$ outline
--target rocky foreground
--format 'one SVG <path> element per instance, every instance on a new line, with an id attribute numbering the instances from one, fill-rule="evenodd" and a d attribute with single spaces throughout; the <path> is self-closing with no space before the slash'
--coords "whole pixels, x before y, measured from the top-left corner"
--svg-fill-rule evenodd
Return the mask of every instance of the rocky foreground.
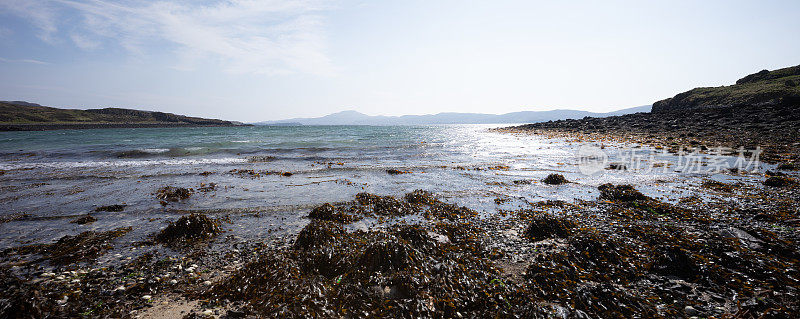
<path id="1" fill-rule="evenodd" d="M 419 190 L 398 198 L 361 193 L 352 202 L 324 204 L 308 212 L 309 224 L 296 235 L 266 239 L 262 242 L 236 242 L 221 250 L 212 245 L 231 241 L 222 230 L 236 216 L 216 216 L 199 213 L 187 214 L 132 248 L 156 245 L 178 252 L 178 256 L 149 253 L 115 266 L 97 264 L 96 259 L 106 253 L 129 229 L 82 233 L 50 243 L 9 248 L 0 255 L 0 318 L 70 317 L 183 317 L 187 318 L 302 317 L 430 317 L 619 318 L 642 317 L 793 318 L 800 312 L 800 255 L 797 229 L 800 188 L 794 174 L 771 172 L 780 184 L 732 184 L 704 181 L 702 191 L 673 205 L 642 194 L 630 185 L 601 185 L 597 200 L 572 203 L 553 201 L 533 203 L 527 208 L 482 217 L 474 210 L 440 201 L 435 194 Z M 176 187 L 158 191 L 158 199 L 180 201 L 184 192 Z M 557 175 L 534 187 L 567 187 L 570 182 Z M 92 218 L 78 218 L 75 223 L 92 223 Z M 367 229 L 357 225 L 369 221 Z"/>

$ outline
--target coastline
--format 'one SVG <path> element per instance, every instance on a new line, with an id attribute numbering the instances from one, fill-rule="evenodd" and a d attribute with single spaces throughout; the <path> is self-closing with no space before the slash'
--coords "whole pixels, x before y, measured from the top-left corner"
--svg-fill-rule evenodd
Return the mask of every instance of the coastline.
<path id="1" fill-rule="evenodd" d="M 54 124 L 0 124 L 0 132 L 5 131 L 38 131 L 59 130 L 82 129 L 102 129 L 125 128 L 159 128 L 182 127 L 224 127 L 247 126 L 253 126 L 250 124 L 203 124 L 181 123 L 171 123 L 166 122 L 162 123 L 76 123 Z"/>
<path id="2" fill-rule="evenodd" d="M 586 118 L 578 120 L 559 120 L 495 129 L 499 132 L 534 134 L 553 137 L 571 138 L 579 140 L 634 143 L 653 147 L 675 153 L 680 151 L 689 152 L 696 150 L 707 153 L 720 151 L 724 154 L 735 155 L 740 148 L 749 151 L 761 148 L 760 160 L 769 163 L 800 163 L 800 144 L 796 138 L 800 133 L 800 114 L 794 101 L 789 102 L 758 105 L 724 106 L 699 108 L 691 111 L 673 111 L 657 113 L 640 113 L 604 118 Z"/>

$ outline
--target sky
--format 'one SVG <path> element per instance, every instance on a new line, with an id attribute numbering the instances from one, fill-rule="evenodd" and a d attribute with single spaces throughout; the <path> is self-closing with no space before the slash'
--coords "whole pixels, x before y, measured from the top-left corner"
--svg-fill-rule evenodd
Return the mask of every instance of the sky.
<path id="1" fill-rule="evenodd" d="M 500 113 L 560 109 L 573 109 L 602 112 L 649 104 L 695 87 L 728 85 L 750 73 L 800 64 L 800 1 L 528 1 L 409 0 L 401 1 L 233 0 L 221 1 L 159 0 L 0 0 L 0 100 L 22 100 L 55 107 L 78 108 L 123 107 L 249 122 L 319 116 L 350 109 L 371 115 L 431 114 L 442 112 Z"/>

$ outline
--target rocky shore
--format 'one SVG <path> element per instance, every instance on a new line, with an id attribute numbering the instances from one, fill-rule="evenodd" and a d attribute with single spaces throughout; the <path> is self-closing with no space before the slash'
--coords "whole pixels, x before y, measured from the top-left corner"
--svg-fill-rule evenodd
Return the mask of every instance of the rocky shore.
<path id="1" fill-rule="evenodd" d="M 647 145 L 673 152 L 699 150 L 706 152 L 722 150 L 722 155 L 735 154 L 738 149 L 753 150 L 760 147 L 763 152 L 760 160 L 771 163 L 782 163 L 796 167 L 800 159 L 800 143 L 797 138 L 800 134 L 800 65 L 772 71 L 765 70 L 740 78 L 734 85 L 717 87 L 697 88 L 654 103 L 651 112 L 603 118 L 585 118 L 577 120 L 564 120 L 530 124 L 499 129 L 504 132 L 524 133 L 598 141 L 620 141 Z"/>
<path id="2" fill-rule="evenodd" d="M 749 151 L 761 148 L 760 160 L 770 163 L 785 163 L 790 166 L 800 162 L 800 143 L 797 138 L 800 134 L 800 101 L 788 101 L 767 105 L 731 107 L 710 107 L 690 111 L 673 111 L 658 113 L 641 113 L 612 117 L 554 121 L 497 129 L 499 131 L 513 133 L 534 134 L 559 138 L 567 138 L 584 141 L 637 143 L 676 153 L 680 150 L 690 152 L 696 149 L 709 153 L 721 150 L 723 155 L 736 155 L 740 148 Z"/>
<path id="3" fill-rule="evenodd" d="M 134 317 L 235 318 L 258 317 L 433 317 L 620 318 L 639 317 L 792 318 L 800 311 L 800 255 L 797 232 L 800 191 L 795 176 L 773 173 L 788 181 L 782 185 L 704 183 L 702 192 L 673 204 L 644 195 L 631 185 L 600 185 L 597 200 L 576 202 L 544 201 L 482 217 L 471 208 L 445 203 L 437 195 L 420 190 L 397 197 L 360 193 L 351 202 L 322 204 L 308 212 L 308 224 L 297 233 L 258 242 L 239 241 L 224 235 L 224 227 L 237 216 L 197 212 L 183 216 L 162 230 L 155 230 L 147 241 L 135 243 L 127 249 L 161 246 L 177 254 L 148 253 L 112 266 L 97 262 L 130 229 L 116 229 L 104 232 L 88 231 L 75 236 L 66 236 L 53 243 L 14 247 L 0 253 L 0 318 L 59 317 Z M 212 249 L 211 242 L 225 243 L 226 249 Z M 555 176 L 547 179 L 569 182 Z"/>

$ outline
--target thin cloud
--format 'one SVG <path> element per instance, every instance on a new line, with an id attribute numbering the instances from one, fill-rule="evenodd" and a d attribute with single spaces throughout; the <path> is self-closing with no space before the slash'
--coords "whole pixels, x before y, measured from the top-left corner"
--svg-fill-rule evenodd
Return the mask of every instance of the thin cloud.
<path id="1" fill-rule="evenodd" d="M 42 65 L 50 65 L 50 63 L 37 60 L 33 59 L 8 59 L 0 57 L 0 62 L 11 63 L 26 63 Z"/>
<path id="2" fill-rule="evenodd" d="M 11 12 L 30 20 L 49 39 L 57 35 L 69 38 L 74 45 L 85 50 L 97 49 L 101 43 L 115 43 L 136 57 L 142 57 L 161 49 L 170 50 L 178 61 L 173 68 L 185 70 L 211 64 L 231 73 L 282 74 L 287 73 L 331 74 L 335 71 L 325 52 L 325 43 L 322 31 L 324 4 L 316 1 L 264 0 L 232 0 L 202 5 L 184 1 L 125 1 L 114 3 L 101 0 L 65 0 L 31 1 L 0 0 L 0 6 L 9 8 Z M 59 18 L 70 14 L 79 18 L 68 26 L 58 24 Z M 69 36 L 62 34 L 61 29 L 69 27 Z"/>

